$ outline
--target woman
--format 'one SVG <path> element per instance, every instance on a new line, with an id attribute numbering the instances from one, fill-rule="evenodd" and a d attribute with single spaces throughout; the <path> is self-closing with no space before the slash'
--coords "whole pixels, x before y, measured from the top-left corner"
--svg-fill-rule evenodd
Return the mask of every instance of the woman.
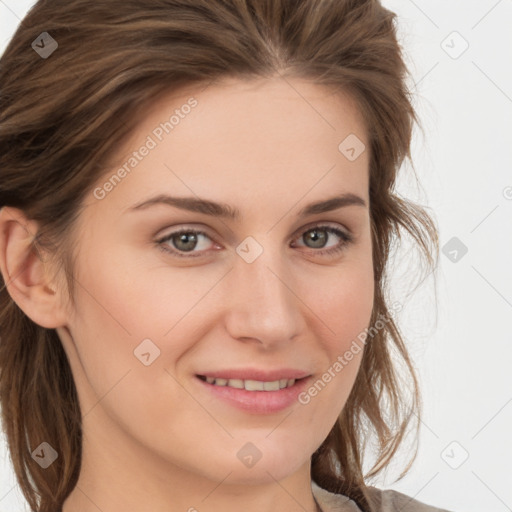
<path id="1" fill-rule="evenodd" d="M 390 463 L 421 403 L 415 373 L 393 316 L 402 304 L 386 302 L 385 270 L 390 248 L 404 228 L 413 237 L 432 268 L 438 253 L 435 224 L 422 208 L 392 194 L 396 173 L 408 152 L 415 116 L 404 81 L 407 72 L 396 39 L 393 14 L 374 1 L 148 0 L 88 2 L 38 2 L 25 18 L 2 57 L 0 133 L 0 268 L 3 280 L 0 298 L 0 396 L 3 422 L 17 478 L 32 511 L 141 511 L 293 510 L 430 511 L 436 509 L 397 492 L 380 490 L 366 483 Z M 363 475 L 363 453 L 373 435 L 377 440 L 374 467 Z"/>

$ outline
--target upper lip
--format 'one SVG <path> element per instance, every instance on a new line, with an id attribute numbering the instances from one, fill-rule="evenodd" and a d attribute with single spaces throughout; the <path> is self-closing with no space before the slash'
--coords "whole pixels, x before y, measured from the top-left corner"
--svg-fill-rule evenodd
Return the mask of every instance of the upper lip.
<path id="1" fill-rule="evenodd" d="M 266 369 L 244 368 L 237 369 L 231 369 L 206 371 L 197 374 L 206 377 L 245 380 L 252 380 L 266 382 L 271 382 L 283 379 L 293 379 L 297 380 L 309 376 L 310 373 L 301 370 L 288 368 L 276 369 L 272 370 Z"/>

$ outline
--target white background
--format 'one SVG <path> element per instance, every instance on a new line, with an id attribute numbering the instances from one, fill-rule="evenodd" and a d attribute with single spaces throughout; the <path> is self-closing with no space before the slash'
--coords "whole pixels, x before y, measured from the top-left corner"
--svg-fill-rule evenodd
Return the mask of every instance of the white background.
<path id="1" fill-rule="evenodd" d="M 467 254 L 457 253 L 457 262 L 450 261 L 456 254 L 441 255 L 437 278 L 437 296 L 432 279 L 407 297 L 408 270 L 403 264 L 396 276 L 394 297 L 405 304 L 401 317 L 403 330 L 420 375 L 424 402 L 419 454 L 409 474 L 396 483 L 401 463 L 407 461 L 407 449 L 400 454 L 394 466 L 373 485 L 395 489 L 424 502 L 456 512 L 512 512 L 512 441 L 512 381 L 509 368 L 512 362 L 512 336 L 510 332 L 512 310 L 512 92 L 512 0 L 414 0 L 384 0 L 384 5 L 398 14 L 400 38 L 412 76 L 411 86 L 425 135 L 416 130 L 413 146 L 413 159 L 422 189 L 410 177 L 409 165 L 404 166 L 400 189 L 403 194 L 431 208 L 439 226 L 442 247 L 455 236 L 468 248 Z M 0 444 L 0 512 L 22 512 L 24 500 L 16 485 L 3 438 Z M 0 54 L 4 48 L 33 1 L 21 0 L 0 0 Z"/>

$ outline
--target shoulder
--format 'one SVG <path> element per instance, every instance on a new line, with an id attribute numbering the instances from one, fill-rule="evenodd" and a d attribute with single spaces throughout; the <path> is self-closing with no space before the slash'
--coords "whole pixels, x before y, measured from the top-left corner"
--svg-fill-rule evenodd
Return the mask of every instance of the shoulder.
<path id="1" fill-rule="evenodd" d="M 382 490 L 375 487 L 368 487 L 369 492 L 375 497 L 375 502 L 380 505 L 376 508 L 380 512 L 389 512 L 397 510 L 404 512 L 448 512 L 450 511 L 426 504 L 400 492 L 393 490 Z"/>
<path id="2" fill-rule="evenodd" d="M 382 490 L 371 486 L 367 488 L 373 501 L 376 505 L 375 512 L 393 512 L 397 511 L 404 512 L 450 512 L 446 510 L 428 505 L 411 497 L 394 490 Z M 324 512 L 361 512 L 361 510 L 354 501 L 343 495 L 338 494 L 334 494 L 320 487 L 314 482 L 312 482 L 312 490 L 316 500 Z"/>

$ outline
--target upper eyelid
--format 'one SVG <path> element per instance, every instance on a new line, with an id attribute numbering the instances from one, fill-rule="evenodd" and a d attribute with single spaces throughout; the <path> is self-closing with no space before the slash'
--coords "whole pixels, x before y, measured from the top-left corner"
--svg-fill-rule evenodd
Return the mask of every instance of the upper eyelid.
<path id="1" fill-rule="evenodd" d="M 348 234 L 352 234 L 352 230 L 345 225 L 339 222 L 327 221 L 313 221 L 300 228 L 293 233 L 299 233 L 307 231 L 316 227 L 331 227 L 343 230 L 347 232 Z"/>
<path id="2" fill-rule="evenodd" d="M 350 228 L 343 224 L 339 222 L 327 221 L 314 221 L 295 230 L 293 234 L 304 232 L 319 226 L 333 227 L 340 228 L 350 233 L 353 231 Z M 192 223 L 184 223 L 176 225 L 175 227 L 170 227 L 159 230 L 159 232 L 165 232 L 168 234 L 186 230 L 203 232 L 209 236 L 209 231 L 211 231 L 211 228 L 201 226 L 197 226 Z M 156 235 L 156 238 L 160 238 L 168 236 L 165 234 L 163 235 Z M 170 230 L 167 232 L 166 229 Z"/>

